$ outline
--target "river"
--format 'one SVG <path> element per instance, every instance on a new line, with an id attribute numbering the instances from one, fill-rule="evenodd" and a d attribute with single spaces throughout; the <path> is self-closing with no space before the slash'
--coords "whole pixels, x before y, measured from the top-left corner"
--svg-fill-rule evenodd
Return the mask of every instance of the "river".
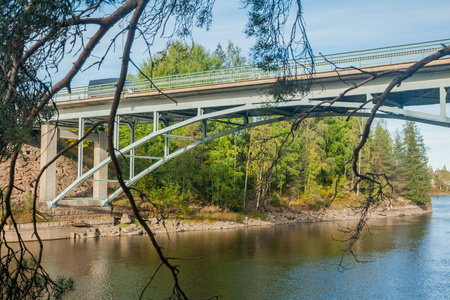
<path id="1" fill-rule="evenodd" d="M 191 297 L 206 297 L 218 295 L 225 299 L 449 299 L 450 295 L 450 195 L 433 199 L 433 215 L 390 218 L 370 221 L 370 234 L 356 246 L 359 259 L 370 262 L 357 264 L 351 257 L 344 261 L 349 270 L 338 272 L 342 243 L 334 239 L 341 237 L 338 227 L 350 225 L 345 222 L 330 222 L 215 231 L 191 232 L 171 234 L 169 242 L 165 233 L 158 236 L 170 257 L 200 258 L 202 259 L 179 261 L 181 285 Z M 147 237 L 108 237 L 97 239 L 45 241 L 44 265 L 51 274 L 69 276 L 76 280 L 76 290 L 67 299 L 136 299 L 158 262 Z M 171 282 L 167 272 L 161 272 L 147 291 L 145 299 L 161 299 L 170 295 Z"/>

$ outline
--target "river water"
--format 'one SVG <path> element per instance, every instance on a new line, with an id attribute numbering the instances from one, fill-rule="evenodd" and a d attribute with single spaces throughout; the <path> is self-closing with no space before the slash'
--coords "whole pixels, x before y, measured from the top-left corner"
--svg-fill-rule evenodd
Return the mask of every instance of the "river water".
<path id="1" fill-rule="evenodd" d="M 359 259 L 370 262 L 357 264 L 351 257 L 344 261 L 349 270 L 338 272 L 342 243 L 335 240 L 340 238 L 339 226 L 349 226 L 347 222 L 329 222 L 229 230 L 181 233 L 171 235 L 170 243 L 164 233 L 158 235 L 170 257 L 201 258 L 201 259 L 179 261 L 181 285 L 191 297 L 207 297 L 218 295 L 225 299 L 448 299 L 450 295 L 450 195 L 433 199 L 433 215 L 381 219 L 372 221 L 370 227 L 371 233 L 355 247 Z M 136 237 L 122 237 L 79 240 L 62 240 L 45 242 L 44 264 L 51 274 L 69 276 L 76 280 L 76 290 L 68 299 L 137 299 L 142 288 L 158 263 L 155 253 L 146 237 Z M 145 299 L 161 299 L 170 295 L 171 283 L 168 272 L 164 271 L 158 275 L 146 293 Z"/>

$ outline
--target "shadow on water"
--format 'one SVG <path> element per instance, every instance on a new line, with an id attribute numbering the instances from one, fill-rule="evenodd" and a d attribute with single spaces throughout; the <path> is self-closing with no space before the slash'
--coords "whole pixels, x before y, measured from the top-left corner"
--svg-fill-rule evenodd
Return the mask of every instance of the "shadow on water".
<path id="1" fill-rule="evenodd" d="M 351 260 L 346 261 L 351 269 L 343 273 L 338 273 L 338 265 L 343 244 L 332 238 L 343 238 L 338 230 L 339 226 L 351 226 L 351 222 L 330 222 L 230 230 L 195 232 L 172 234 L 169 242 L 165 234 L 157 235 L 170 257 L 195 258 L 201 257 L 201 260 L 179 261 L 182 285 L 193 297 L 207 297 L 220 294 L 224 299 L 293 299 L 312 298 L 316 299 L 437 298 L 448 296 L 450 283 L 450 244 L 448 236 L 450 231 L 450 197 L 442 197 L 433 201 L 435 213 L 431 216 L 422 216 L 381 219 L 370 221 L 371 233 L 355 246 L 360 259 L 374 261 L 366 264 L 355 263 Z M 76 278 L 77 290 L 71 295 L 70 299 L 136 299 L 158 262 L 156 255 L 146 237 L 122 237 L 79 240 L 65 240 L 46 242 L 44 263 L 51 274 L 69 276 Z M 170 294 L 171 282 L 168 272 L 162 272 L 151 286 L 146 299 L 162 299 Z"/>

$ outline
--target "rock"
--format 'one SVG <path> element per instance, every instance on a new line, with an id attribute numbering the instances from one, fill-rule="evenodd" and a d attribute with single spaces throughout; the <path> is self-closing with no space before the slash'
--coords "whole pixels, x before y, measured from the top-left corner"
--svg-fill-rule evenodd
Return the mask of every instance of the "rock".
<path id="1" fill-rule="evenodd" d="M 129 233 L 124 233 L 125 235 L 130 236 L 141 235 L 143 234 L 143 230 L 135 230 L 137 231 L 127 232 Z"/>
<path id="2" fill-rule="evenodd" d="M 122 232 L 127 233 L 134 231 L 138 230 L 137 229 L 137 225 L 135 224 L 131 224 L 125 227 L 122 227 L 121 230 Z"/>
<path id="3" fill-rule="evenodd" d="M 109 231 L 109 235 L 113 235 L 114 236 L 120 234 L 120 228 L 118 227 L 114 227 Z"/>
<path id="4" fill-rule="evenodd" d="M 95 229 L 87 229 L 86 233 L 86 237 L 89 238 L 94 238 L 100 236 L 100 232 L 99 232 L 98 228 L 93 228 Z"/>
<path id="5" fill-rule="evenodd" d="M 151 225 L 155 225 L 160 223 L 159 222 L 157 218 L 156 217 L 152 217 L 154 218 L 151 218 L 148 220 Z"/>
<path id="6" fill-rule="evenodd" d="M 132 221 L 130 215 L 129 215 L 125 213 L 123 213 L 121 218 L 120 221 L 121 224 L 130 224 Z"/>

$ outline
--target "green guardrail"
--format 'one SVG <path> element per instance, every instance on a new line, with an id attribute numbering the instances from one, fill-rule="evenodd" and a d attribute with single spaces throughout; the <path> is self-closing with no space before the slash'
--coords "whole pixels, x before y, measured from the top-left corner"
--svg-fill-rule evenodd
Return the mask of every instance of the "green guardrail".
<path id="1" fill-rule="evenodd" d="M 426 56 L 439 50 L 445 44 L 450 44 L 450 39 L 441 40 L 373 49 L 341 53 L 314 57 L 314 68 L 317 73 L 322 72 L 333 71 L 337 65 L 339 68 L 353 67 L 358 68 L 407 62 L 418 61 Z M 247 80 L 278 77 L 282 72 L 276 69 L 269 71 L 265 71 L 252 65 L 245 66 L 182 74 L 152 78 L 154 86 L 147 79 L 131 80 L 126 82 L 123 93 L 141 92 L 155 90 L 154 84 L 160 89 L 183 87 L 241 81 Z M 72 94 L 65 91 L 61 91 L 54 96 L 54 101 L 63 101 L 111 95 L 115 93 L 115 84 L 107 84 L 77 87 L 72 89 Z M 310 60 L 302 59 L 304 60 L 290 61 L 288 64 L 288 71 L 292 74 L 304 74 L 306 70 L 311 69 Z"/>

